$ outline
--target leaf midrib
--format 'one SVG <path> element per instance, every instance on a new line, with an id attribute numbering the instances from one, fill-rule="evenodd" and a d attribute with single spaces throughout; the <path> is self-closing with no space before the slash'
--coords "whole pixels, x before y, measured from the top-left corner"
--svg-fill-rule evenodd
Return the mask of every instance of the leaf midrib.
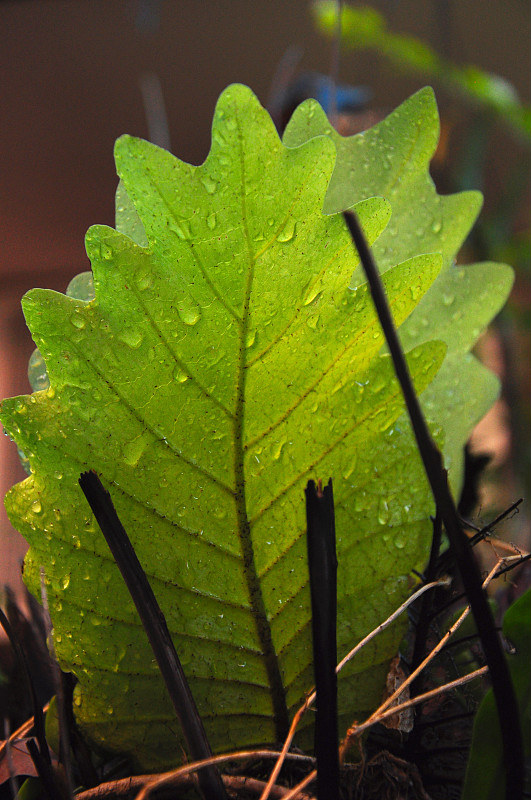
<path id="1" fill-rule="evenodd" d="M 235 492 L 234 496 L 238 523 L 238 532 L 242 553 L 244 571 L 252 614 L 263 655 L 270 688 L 276 738 L 280 741 L 284 739 L 289 728 L 289 718 L 285 692 L 278 657 L 273 643 L 271 627 L 268 618 L 260 581 L 256 565 L 250 524 L 247 513 L 244 459 L 243 430 L 245 406 L 245 389 L 247 369 L 247 353 L 246 342 L 249 326 L 250 302 L 253 285 L 255 260 L 249 232 L 246 202 L 246 169 L 241 124 L 237 124 L 241 180 L 241 215 L 244 237 L 247 247 L 248 261 L 241 323 L 239 324 L 238 361 L 236 384 L 236 399 L 233 429 L 234 453 L 234 480 Z"/>

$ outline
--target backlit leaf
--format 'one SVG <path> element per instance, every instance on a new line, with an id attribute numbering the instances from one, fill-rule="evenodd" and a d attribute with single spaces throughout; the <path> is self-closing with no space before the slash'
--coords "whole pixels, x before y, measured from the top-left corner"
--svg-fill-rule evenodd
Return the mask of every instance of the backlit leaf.
<path id="1" fill-rule="evenodd" d="M 87 302 L 46 290 L 32 290 L 23 301 L 25 316 L 48 369 L 50 388 L 3 402 L 1 420 L 31 463 L 32 475 L 10 492 L 6 502 L 10 518 L 31 544 L 24 569 L 27 583 L 38 594 L 40 565 L 45 571 L 57 653 L 63 667 L 77 674 L 76 713 L 85 734 L 105 748 L 128 751 L 144 769 L 172 765 L 179 757 L 178 727 L 133 605 L 76 481 L 83 470 L 96 469 L 109 491 L 161 604 L 214 749 L 279 740 L 313 680 L 303 491 L 307 480 L 333 477 L 338 541 L 338 649 L 340 656 L 394 609 L 410 591 L 410 570 L 422 568 L 429 548 L 432 506 L 377 320 L 344 223 L 325 197 L 336 158 L 335 142 L 322 135 L 293 148 L 280 143 L 269 117 L 248 89 L 235 85 L 222 94 L 214 116 L 211 152 L 202 167 L 191 166 L 145 142 L 125 136 L 117 142 L 116 161 L 121 182 L 117 199 L 117 231 L 99 225 L 88 230 L 86 244 L 94 276 L 95 299 Z M 429 254 L 398 247 L 395 265 L 384 237 L 390 209 L 370 186 L 366 194 L 352 199 L 370 241 L 381 240 L 389 255 L 384 280 L 397 325 L 404 326 L 457 245 L 458 234 L 434 241 Z M 403 629 L 388 630 L 347 667 L 340 680 L 340 715 L 343 727 L 379 704 L 387 668 Z M 409 362 L 419 393 L 433 381 L 447 349 L 435 329 L 416 338 L 410 328 Z M 469 295 L 457 296 L 455 302 L 467 327 Z M 440 395 L 442 419 L 453 410 L 453 396 Z M 426 167 L 427 157 L 410 169 L 412 186 Z M 464 222 L 452 220 L 464 234 L 475 208 Z"/>

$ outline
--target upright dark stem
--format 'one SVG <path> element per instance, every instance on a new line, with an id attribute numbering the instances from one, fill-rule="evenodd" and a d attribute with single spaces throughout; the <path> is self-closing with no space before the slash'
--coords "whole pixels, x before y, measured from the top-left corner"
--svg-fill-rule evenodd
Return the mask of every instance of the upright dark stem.
<path id="1" fill-rule="evenodd" d="M 312 614 L 313 655 L 316 695 L 315 751 L 317 765 L 317 800 L 336 800 L 339 796 L 339 772 L 337 682 L 336 666 L 337 660 L 336 629 L 337 603 L 337 566 L 332 481 L 323 489 L 310 480 L 305 490 L 306 504 L 308 564 L 309 568 Z"/>
<path id="2" fill-rule="evenodd" d="M 212 752 L 202 722 L 168 629 L 166 621 L 125 530 L 118 517 L 110 496 L 94 471 L 82 473 L 79 483 L 99 525 L 132 597 L 149 640 L 193 759 L 198 760 L 211 758 Z M 214 766 L 202 769 L 198 776 L 199 786 L 205 800 L 228 800 L 219 772 Z"/>
<path id="3" fill-rule="evenodd" d="M 393 361 L 396 374 L 400 383 L 418 447 L 437 507 L 437 511 L 442 518 L 476 624 L 488 666 L 498 714 L 503 747 L 506 778 L 506 800 L 518 800 L 522 797 L 524 781 L 524 760 L 519 710 L 510 674 L 486 596 L 483 590 L 480 572 L 463 529 L 449 488 L 441 454 L 431 437 L 413 386 L 403 351 L 401 347 L 379 273 L 357 217 L 351 212 L 344 212 L 344 217 L 367 277 L 373 299 Z"/>

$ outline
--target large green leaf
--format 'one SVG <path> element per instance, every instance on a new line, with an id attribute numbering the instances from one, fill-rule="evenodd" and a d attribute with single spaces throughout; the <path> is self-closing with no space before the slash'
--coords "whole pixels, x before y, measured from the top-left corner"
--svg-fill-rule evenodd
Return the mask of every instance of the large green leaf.
<path id="1" fill-rule="evenodd" d="M 321 213 L 335 158 L 335 143 L 321 136 L 293 149 L 281 145 L 268 115 L 247 88 L 235 85 L 222 94 L 214 117 L 211 152 L 203 165 L 195 168 L 143 141 L 125 137 L 117 142 L 116 157 L 121 184 L 117 201 L 117 231 L 99 226 L 88 231 L 87 247 L 94 275 L 95 299 L 89 302 L 35 289 L 23 301 L 28 324 L 48 367 L 50 389 L 3 402 L 1 420 L 31 462 L 32 475 L 10 492 L 6 502 L 10 518 L 31 544 L 25 567 L 26 582 L 38 593 L 40 565 L 45 569 L 57 653 L 63 667 L 77 674 L 76 715 L 88 736 L 105 747 L 130 751 L 142 767 L 155 768 L 176 762 L 178 729 L 135 610 L 76 482 L 81 471 L 93 467 L 105 482 L 162 606 L 214 748 L 277 740 L 312 682 L 303 490 L 308 478 L 334 478 L 338 543 L 338 646 L 340 655 L 381 620 L 407 595 L 411 568 L 422 568 L 429 546 L 432 503 L 402 415 L 403 405 L 365 284 L 349 287 L 357 262 L 341 217 Z M 402 631 L 398 628 L 382 635 L 347 668 L 340 681 L 340 712 L 343 725 L 373 709 L 380 700 L 387 665 Z M 440 272 L 441 255 L 411 255 L 385 271 L 384 280 L 397 325 L 402 325 Z M 419 393 L 432 381 L 447 348 L 439 342 L 423 342 L 408 354 Z M 390 206 L 371 191 L 355 206 L 371 243 L 383 232 Z M 467 296 L 455 300 L 466 329 Z M 442 395 L 443 415 L 454 400 Z"/>
<path id="2" fill-rule="evenodd" d="M 439 119 L 432 89 L 425 88 L 414 95 L 384 120 L 366 132 L 343 138 L 332 128 L 320 106 L 313 100 L 307 101 L 296 110 L 285 133 L 284 144 L 295 146 L 324 134 L 333 140 L 337 150 L 337 160 L 324 205 L 325 212 L 334 213 L 372 195 L 387 198 L 392 208 L 391 221 L 372 249 L 382 272 L 416 253 L 442 252 L 443 267 L 437 279 L 399 331 L 405 348 L 433 338 L 447 342 L 448 354 L 442 369 L 423 396 L 423 406 L 429 421 L 443 429 L 444 452 L 451 483 L 457 494 L 461 485 L 464 445 L 472 429 L 492 404 L 498 392 L 498 380 L 469 354 L 479 335 L 502 305 L 512 285 L 513 271 L 506 265 L 487 263 L 457 268 L 454 263 L 456 254 L 479 212 L 482 196 L 476 191 L 445 196 L 438 195 L 429 174 L 429 163 L 438 141 Z M 409 430 L 404 418 L 399 426 L 405 431 Z M 359 268 L 354 277 L 354 284 L 361 278 Z"/>

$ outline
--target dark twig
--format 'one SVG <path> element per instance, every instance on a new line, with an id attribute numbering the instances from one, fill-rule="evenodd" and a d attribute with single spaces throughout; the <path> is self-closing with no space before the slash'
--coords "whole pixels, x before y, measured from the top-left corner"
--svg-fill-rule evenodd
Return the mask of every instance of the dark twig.
<path id="1" fill-rule="evenodd" d="M 198 760 L 210 758 L 212 753 L 202 722 L 168 629 L 166 621 L 124 528 L 119 520 L 111 498 L 94 471 L 82 473 L 79 483 L 102 531 L 132 597 L 149 640 L 193 759 Z M 200 788 L 206 800 L 228 800 L 219 772 L 215 767 L 208 767 L 199 774 L 198 779 Z"/>
<path id="2" fill-rule="evenodd" d="M 482 528 L 478 530 L 476 534 L 470 539 L 470 544 L 474 545 L 481 540 L 492 534 L 495 527 L 502 521 L 510 515 L 519 513 L 519 507 L 523 501 L 522 497 L 498 515 L 494 520 Z"/>
<path id="3" fill-rule="evenodd" d="M 449 489 L 441 455 L 429 432 L 414 389 L 405 358 L 396 331 L 377 267 L 358 220 L 352 212 L 344 212 L 344 217 L 367 277 L 375 306 L 392 356 L 396 374 L 402 389 L 418 447 L 439 513 L 442 518 L 474 617 L 489 669 L 493 691 L 497 707 L 503 746 L 506 777 L 506 799 L 517 800 L 522 797 L 523 787 L 524 763 L 520 716 L 511 677 L 486 596 L 483 590 L 480 572 L 461 524 Z"/>
<path id="4" fill-rule="evenodd" d="M 338 710 L 337 705 L 337 679 L 336 668 L 337 656 L 336 633 L 337 597 L 337 567 L 333 494 L 331 479 L 324 489 L 310 480 L 305 490 L 306 504 L 308 564 L 309 568 L 312 616 L 313 654 L 316 698 L 315 751 L 317 766 L 317 800 L 336 800 L 339 796 Z"/>

